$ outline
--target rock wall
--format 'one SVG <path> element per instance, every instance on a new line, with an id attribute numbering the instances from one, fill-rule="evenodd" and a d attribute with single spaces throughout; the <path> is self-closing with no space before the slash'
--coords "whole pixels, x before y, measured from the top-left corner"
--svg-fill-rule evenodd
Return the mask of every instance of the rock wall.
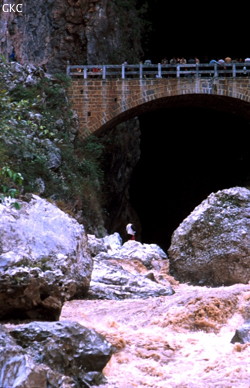
<path id="1" fill-rule="evenodd" d="M 106 214 L 105 225 L 109 233 L 119 232 L 124 240 L 127 238 L 125 227 L 130 221 L 135 224 L 137 232 L 137 238 L 140 238 L 141 225 L 138 217 L 130 202 L 130 196 L 129 192 L 131 176 L 134 168 L 140 158 L 140 138 L 141 134 L 138 119 L 134 118 L 113 128 L 112 128 L 100 135 L 100 140 L 105 147 L 105 154 L 103 158 L 103 168 L 105 175 L 105 191 L 103 194 L 103 205 L 106 210 Z"/>
<path id="2" fill-rule="evenodd" d="M 45 64 L 49 72 L 64 71 L 68 60 L 71 64 L 88 63 L 120 63 L 125 60 L 138 61 L 141 52 L 140 39 L 140 25 L 137 12 L 133 6 L 127 6 L 115 0 L 110 1 L 104 0 L 39 0 L 35 1 L 27 0 L 23 3 L 22 12 L 4 12 L 0 8 L 0 53 L 8 57 L 14 48 L 17 60 L 21 63 L 32 63 L 40 66 Z"/>

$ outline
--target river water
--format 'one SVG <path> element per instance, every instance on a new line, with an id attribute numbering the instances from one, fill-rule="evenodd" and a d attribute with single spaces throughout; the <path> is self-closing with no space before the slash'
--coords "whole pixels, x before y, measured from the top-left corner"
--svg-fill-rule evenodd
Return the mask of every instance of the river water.
<path id="1" fill-rule="evenodd" d="M 60 320 L 74 320 L 89 328 L 93 328 L 107 338 L 118 350 L 103 371 L 109 383 L 98 387 L 109 388 L 129 388 L 136 387 L 171 388 L 250 388 L 250 344 L 234 344 L 230 342 L 235 332 L 249 316 L 250 294 L 250 285 L 237 284 L 229 287 L 223 287 L 213 288 L 193 286 L 177 283 L 173 285 L 175 295 L 155 298 L 117 301 L 103 300 L 75 300 L 65 303 Z"/>

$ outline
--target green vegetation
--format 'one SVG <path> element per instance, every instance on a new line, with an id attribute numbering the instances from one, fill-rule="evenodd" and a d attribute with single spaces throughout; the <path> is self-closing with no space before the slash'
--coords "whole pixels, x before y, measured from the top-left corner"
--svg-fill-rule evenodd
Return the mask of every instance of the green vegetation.
<path id="1" fill-rule="evenodd" d="M 19 204 L 15 201 L 10 201 L 13 199 L 18 197 L 20 192 L 20 188 L 22 187 L 23 179 L 22 175 L 18 172 L 12 170 L 7 166 L 3 166 L 5 167 L 0 168 L 0 201 L 4 203 L 8 203 L 9 200 L 10 205 L 18 209 L 20 208 Z"/>
<path id="2" fill-rule="evenodd" d="M 0 60 L 0 168 L 1 174 L 0 191 L 3 198 L 8 196 L 17 198 L 21 193 L 33 192 L 56 201 L 65 210 L 73 215 L 79 210 L 83 211 L 85 220 L 89 224 L 93 222 L 93 218 L 99 217 L 100 208 L 99 203 L 99 194 L 101 190 L 103 175 L 100 165 L 103 148 L 96 137 L 90 136 L 84 140 L 79 139 L 75 136 L 76 126 L 71 108 L 67 97 L 66 90 L 71 80 L 63 74 L 57 74 L 50 78 L 43 76 L 37 77 L 36 82 L 27 85 L 17 80 L 9 65 Z M 15 87 L 9 87 L 9 79 L 15 80 Z"/>

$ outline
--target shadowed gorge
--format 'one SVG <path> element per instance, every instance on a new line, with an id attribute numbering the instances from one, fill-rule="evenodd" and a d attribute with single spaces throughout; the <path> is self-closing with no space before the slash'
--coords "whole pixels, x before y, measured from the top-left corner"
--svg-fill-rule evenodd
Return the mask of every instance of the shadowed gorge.
<path id="1" fill-rule="evenodd" d="M 141 157 L 133 172 L 130 185 L 130 195 L 131 203 L 138 215 L 141 223 L 141 239 L 145 242 L 155 242 L 165 249 L 169 247 L 172 233 L 189 213 L 212 192 L 229 187 L 249 185 L 249 177 L 248 173 L 249 159 L 247 140 L 247 132 L 249 128 L 249 122 L 245 119 L 229 113 L 212 110 L 208 108 L 182 107 L 177 106 L 167 109 L 163 109 L 140 116 L 141 138 Z"/>

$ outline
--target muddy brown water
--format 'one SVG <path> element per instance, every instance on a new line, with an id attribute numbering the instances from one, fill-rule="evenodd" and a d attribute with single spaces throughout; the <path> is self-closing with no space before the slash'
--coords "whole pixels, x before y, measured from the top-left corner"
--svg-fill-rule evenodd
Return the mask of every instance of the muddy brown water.
<path id="1" fill-rule="evenodd" d="M 250 303 L 250 285 L 237 284 L 229 287 L 208 288 L 191 286 L 186 284 L 174 284 L 175 295 L 170 296 L 146 299 L 114 301 L 106 300 L 73 300 L 65 303 L 61 315 L 60 320 L 73 320 L 102 334 L 115 346 L 117 350 L 103 371 L 109 383 L 98 387 L 109 388 L 129 388 L 136 387 L 171 388 L 250 388 L 250 344 L 234 344 L 230 343 L 236 329 L 240 327 L 248 315 L 248 307 Z"/>

